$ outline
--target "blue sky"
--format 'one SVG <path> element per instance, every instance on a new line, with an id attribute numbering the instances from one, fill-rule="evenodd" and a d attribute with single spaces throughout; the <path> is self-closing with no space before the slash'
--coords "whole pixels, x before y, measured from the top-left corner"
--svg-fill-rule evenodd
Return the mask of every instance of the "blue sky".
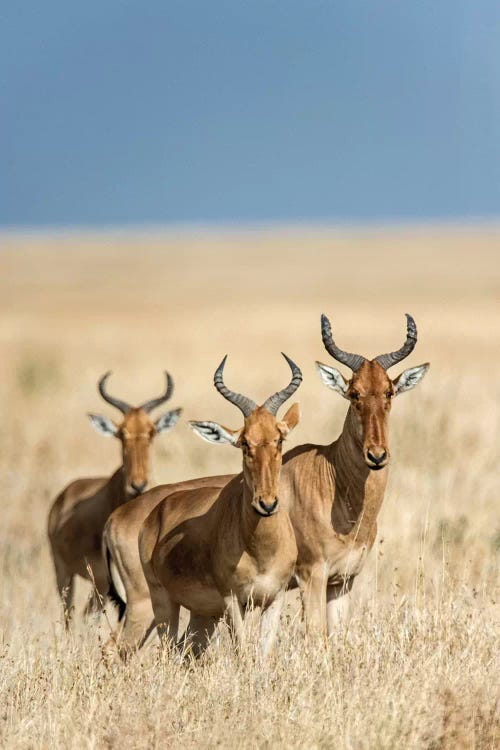
<path id="1" fill-rule="evenodd" d="M 500 213 L 500 3 L 496 0 L 349 0 L 285 0 L 171 1 L 91 0 L 84 2 L 19 0 L 3 6 L 0 27 L 0 157 L 0 223 L 5 226 L 94 226 L 183 223 L 324 222 L 375 222 L 499 217 Z"/>

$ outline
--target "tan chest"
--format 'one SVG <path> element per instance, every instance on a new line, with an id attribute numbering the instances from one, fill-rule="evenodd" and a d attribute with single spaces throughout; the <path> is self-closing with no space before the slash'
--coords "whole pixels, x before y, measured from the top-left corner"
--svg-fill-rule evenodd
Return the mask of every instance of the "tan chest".
<path id="1" fill-rule="evenodd" d="M 250 581 L 240 584 L 238 592 L 238 599 L 243 606 L 253 605 L 260 606 L 271 603 L 285 583 L 282 577 L 277 576 L 272 573 L 267 573 L 254 576 Z"/>
<path id="2" fill-rule="evenodd" d="M 293 572 L 295 560 L 294 554 L 277 558 L 264 567 L 262 565 L 258 566 L 252 557 L 244 554 L 234 573 L 232 583 L 232 589 L 236 594 L 240 603 L 244 606 L 251 604 L 258 606 L 268 604 L 273 601 L 280 589 L 286 586 Z"/>
<path id="3" fill-rule="evenodd" d="M 349 544 L 345 544 L 337 540 L 332 550 L 327 563 L 329 581 L 334 582 L 340 582 L 348 578 L 354 577 L 360 573 L 364 565 L 369 549 L 367 544 L 355 545 Z"/>

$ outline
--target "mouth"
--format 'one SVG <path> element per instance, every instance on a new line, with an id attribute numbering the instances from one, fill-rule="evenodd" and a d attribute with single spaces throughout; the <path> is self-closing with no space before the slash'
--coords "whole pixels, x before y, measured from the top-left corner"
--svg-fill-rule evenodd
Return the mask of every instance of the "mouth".
<path id="1" fill-rule="evenodd" d="M 253 509 L 256 514 L 264 518 L 267 518 L 275 514 L 278 503 L 277 499 L 270 508 L 269 506 L 269 510 L 265 510 L 261 508 L 257 508 L 256 506 L 252 504 Z"/>
<path id="2" fill-rule="evenodd" d="M 386 468 L 387 464 L 386 463 L 382 465 L 377 465 L 367 464 L 368 468 L 372 471 L 379 471 L 385 468 Z"/>
<path id="3" fill-rule="evenodd" d="M 132 487 L 128 487 L 127 492 L 127 494 L 133 498 L 138 497 L 142 492 Z"/>
<path id="4" fill-rule="evenodd" d="M 252 506 L 255 513 L 260 516 L 264 518 L 268 518 L 274 515 L 275 511 L 267 512 L 262 512 L 254 507 L 255 506 Z"/>

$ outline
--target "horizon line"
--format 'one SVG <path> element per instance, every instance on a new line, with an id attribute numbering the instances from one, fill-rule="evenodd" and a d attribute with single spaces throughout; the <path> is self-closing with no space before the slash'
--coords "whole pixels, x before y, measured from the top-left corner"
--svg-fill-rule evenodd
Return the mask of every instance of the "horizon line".
<path id="1" fill-rule="evenodd" d="M 500 229 L 500 216 L 489 216 L 451 217 L 414 219 L 364 220 L 305 220 L 225 221 L 161 222 L 147 222 L 95 224 L 13 225 L 0 225 L 0 237 L 20 238 L 34 236 L 49 236 L 62 237 L 74 235 L 92 237 L 100 235 L 155 236 L 202 234 L 227 234 L 305 232 L 330 232 L 411 230 L 409 231 L 432 229 L 461 230 L 473 229 L 477 230 Z"/>

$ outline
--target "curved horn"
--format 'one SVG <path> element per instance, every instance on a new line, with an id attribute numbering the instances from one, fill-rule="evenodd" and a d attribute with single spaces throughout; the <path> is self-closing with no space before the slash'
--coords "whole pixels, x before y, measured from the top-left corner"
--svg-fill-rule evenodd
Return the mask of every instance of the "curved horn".
<path id="1" fill-rule="evenodd" d="M 157 398 L 151 399 L 142 404 L 139 408 L 141 408 L 148 413 L 158 406 L 170 399 L 173 393 L 174 388 L 174 384 L 172 376 L 165 370 L 166 382 L 166 389 L 163 395 Z"/>
<path id="2" fill-rule="evenodd" d="M 321 319 L 321 327 L 322 339 L 325 347 L 329 354 L 335 359 L 348 367 L 354 372 L 358 370 L 366 359 L 363 356 L 346 352 L 338 348 L 333 339 L 330 321 L 325 314 L 322 314 Z"/>
<path id="3" fill-rule="evenodd" d="M 245 396 L 229 390 L 225 385 L 223 379 L 223 371 L 227 359 L 227 355 L 225 355 L 214 375 L 214 384 L 216 388 L 221 395 L 240 409 L 245 417 L 249 416 L 251 412 L 258 406 L 252 400 Z"/>
<path id="4" fill-rule="evenodd" d="M 115 407 L 121 412 L 125 415 L 132 407 L 127 403 L 121 400 L 115 398 L 109 395 L 106 391 L 106 382 L 110 375 L 111 375 L 111 371 L 106 372 L 98 382 L 98 389 L 100 394 L 105 401 Z"/>
<path id="5" fill-rule="evenodd" d="M 393 365 L 399 362 L 408 356 L 413 350 L 417 342 L 417 328 L 414 320 L 412 316 L 406 313 L 407 323 L 407 335 L 406 340 L 402 347 L 399 350 L 377 356 L 375 360 L 386 370 Z"/>
<path id="6" fill-rule="evenodd" d="M 273 415 L 276 416 L 278 410 L 283 403 L 290 398 L 297 389 L 302 381 L 302 373 L 300 369 L 286 354 L 282 353 L 282 355 L 288 363 L 292 372 L 292 379 L 289 385 L 268 398 L 262 406 Z"/>

